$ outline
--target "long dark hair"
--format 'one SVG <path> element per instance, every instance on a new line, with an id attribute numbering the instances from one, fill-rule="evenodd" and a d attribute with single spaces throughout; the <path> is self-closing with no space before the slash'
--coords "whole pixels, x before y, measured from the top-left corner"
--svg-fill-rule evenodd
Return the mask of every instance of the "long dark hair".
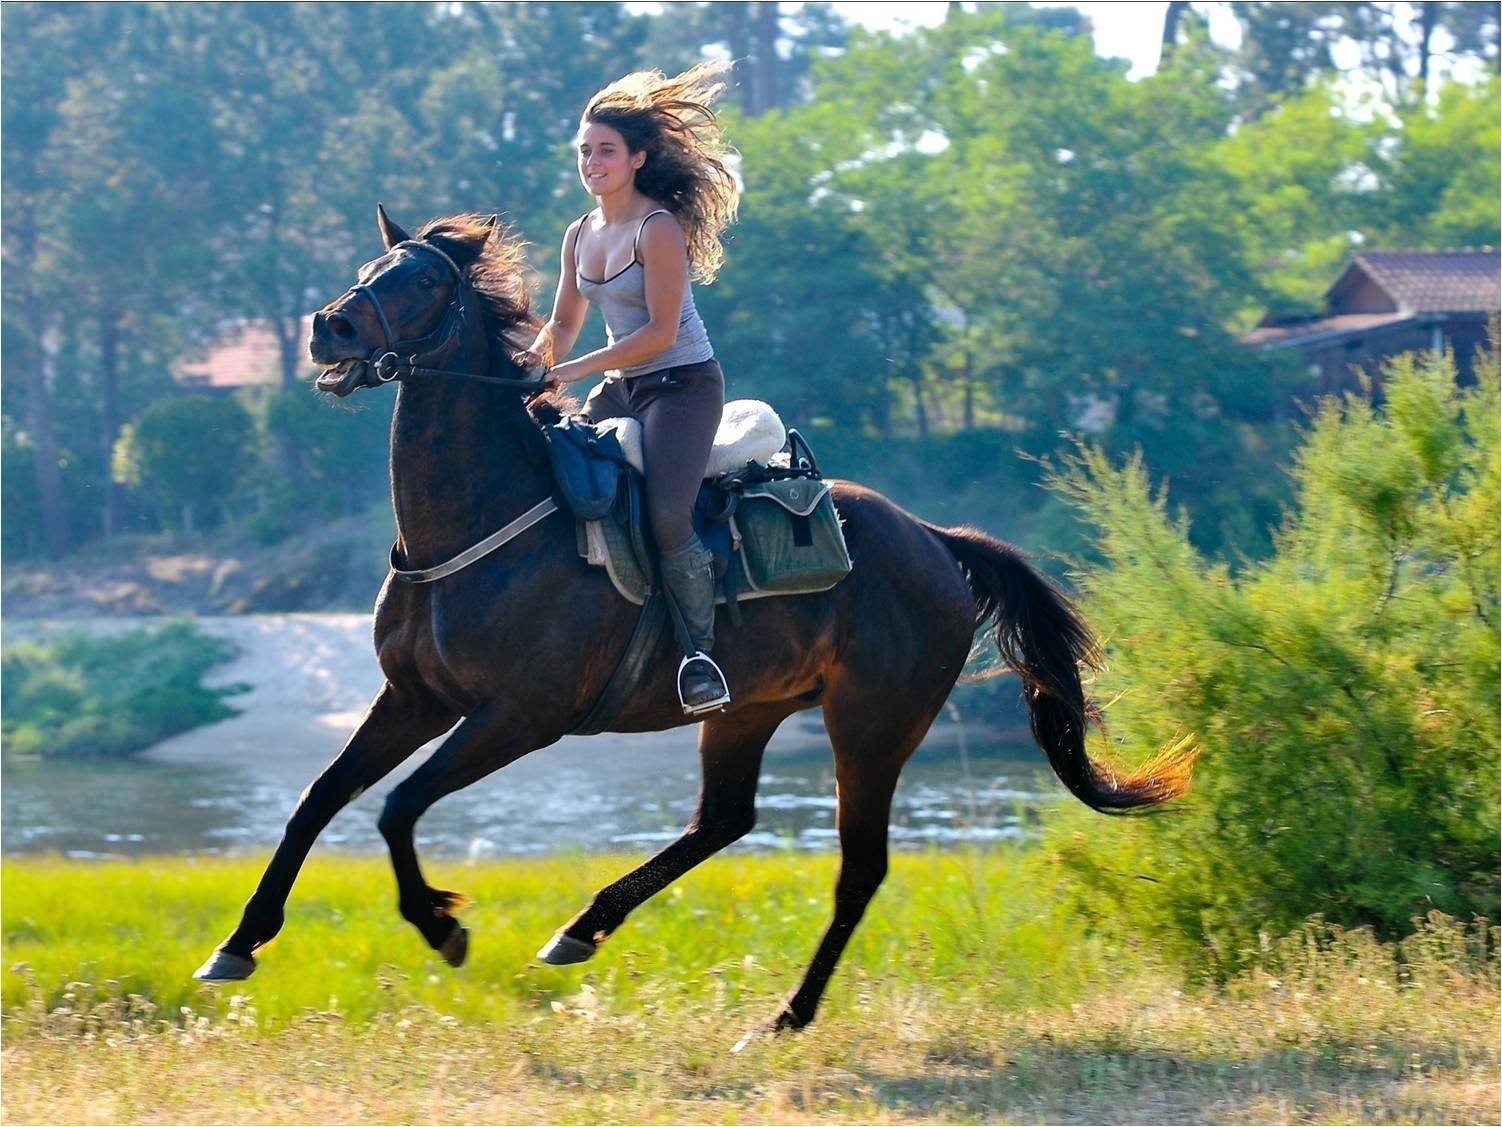
<path id="1" fill-rule="evenodd" d="M 726 145 L 719 122 L 709 105 L 726 89 L 718 77 L 730 68 L 728 62 L 702 62 L 669 79 L 659 70 L 634 72 L 605 87 L 591 98 L 583 113 L 580 126 L 597 122 L 619 131 L 631 153 L 645 152 L 648 157 L 634 178 L 637 189 L 672 212 L 684 230 L 692 276 L 698 281 L 712 282 L 723 261 L 722 233 L 735 218 L 741 189 L 724 160 L 733 151 Z"/>

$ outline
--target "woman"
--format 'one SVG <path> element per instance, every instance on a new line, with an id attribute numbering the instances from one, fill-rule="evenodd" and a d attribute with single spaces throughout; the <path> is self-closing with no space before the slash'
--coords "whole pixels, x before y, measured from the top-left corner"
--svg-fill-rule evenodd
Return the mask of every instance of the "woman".
<path id="1" fill-rule="evenodd" d="M 602 90 L 587 103 L 577 137 L 578 172 L 585 189 L 597 198 L 599 206 L 569 226 L 563 238 L 560 277 L 551 318 L 518 362 L 529 367 L 569 355 L 590 303 L 600 306 L 607 324 L 608 346 L 552 367 L 550 377 L 565 384 L 605 372 L 606 379 L 589 394 L 580 417 L 591 423 L 632 415 L 642 424 L 647 516 L 659 550 L 664 587 L 682 617 L 696 652 L 683 655 L 678 688 L 685 713 L 693 714 L 725 706 L 731 698 L 722 672 L 710 657 L 714 628 L 713 558 L 692 530 L 692 511 L 724 405 L 724 379 L 694 304 L 689 278 L 712 282 L 723 257 L 721 235 L 735 216 L 740 190 L 722 159 L 727 150 L 711 104 L 725 88 L 717 78 L 729 65 L 704 62 L 671 79 L 657 71 L 632 73 Z"/>

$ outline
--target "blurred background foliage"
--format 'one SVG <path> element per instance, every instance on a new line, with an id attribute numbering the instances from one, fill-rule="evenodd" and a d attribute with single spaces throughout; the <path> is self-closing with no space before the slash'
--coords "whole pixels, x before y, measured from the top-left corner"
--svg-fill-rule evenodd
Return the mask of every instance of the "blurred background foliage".
<path id="1" fill-rule="evenodd" d="M 1194 545 L 1231 558 L 1266 556 L 1286 487 L 1281 474 L 1306 377 L 1237 348 L 1235 337 L 1267 310 L 1311 309 L 1352 247 L 1497 243 L 1497 16 L 1487 4 L 1232 3 L 1240 46 L 1210 39 L 1207 4 L 1168 5 L 1159 73 L 1128 81 L 1124 61 L 1097 57 L 1080 11 L 1018 4 L 954 4 L 939 26 L 891 35 L 852 26 L 828 4 L 291 4 L 157 5 L 7 5 L 3 104 L 4 278 L 4 549 L 12 562 L 131 534 L 183 531 L 187 520 L 264 544 L 384 498 L 386 399 L 366 396 L 353 425 L 299 383 L 301 317 L 337 293 L 378 246 L 371 215 L 376 198 L 404 221 L 460 210 L 499 211 L 534 245 L 539 303 L 549 303 L 560 231 L 590 203 L 577 184 L 569 147 L 579 110 L 592 90 L 633 66 L 680 68 L 708 54 L 739 60 L 726 114 L 746 192 L 722 279 L 699 296 L 734 394 L 767 398 L 813 438 L 830 473 L 864 479 L 928 517 L 975 520 L 1028 545 L 1081 549 L 1078 522 L 1040 483 L 1035 461 L 1082 427 L 1108 452 L 1134 452 L 1191 512 Z M 229 490 L 211 474 L 175 475 L 138 449 L 168 399 L 190 399 L 171 373 L 246 321 L 268 326 L 277 344 L 281 384 L 236 393 L 252 425 L 205 423 L 193 433 L 242 487 Z"/>

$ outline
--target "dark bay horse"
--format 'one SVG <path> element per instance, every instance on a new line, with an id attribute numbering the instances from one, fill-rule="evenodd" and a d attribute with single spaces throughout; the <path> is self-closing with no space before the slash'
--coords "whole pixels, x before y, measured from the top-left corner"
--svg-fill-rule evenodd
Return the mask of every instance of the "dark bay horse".
<path id="1" fill-rule="evenodd" d="M 976 632 L 990 623 L 1005 661 L 1021 675 L 1036 740 L 1070 793 L 1100 812 L 1121 812 L 1156 804 L 1188 788 L 1189 756 L 1168 754 L 1137 773 L 1109 771 L 1089 758 L 1083 741 L 1092 714 L 1078 669 L 1099 659 L 1091 634 L 1063 596 L 1012 547 L 975 529 L 931 527 L 857 483 L 833 484 L 855 570 L 828 593 L 747 602 L 739 628 L 721 619 L 723 666 L 736 694 L 731 708 L 700 723 L 701 790 L 697 812 L 678 839 L 598 894 L 540 952 L 551 963 L 587 959 L 636 907 L 694 866 L 751 831 L 762 752 L 779 724 L 796 711 L 821 707 L 835 759 L 840 860 L 831 921 L 800 985 L 784 1000 L 768 1025 L 796 1029 L 809 1023 L 845 945 L 886 873 L 889 807 L 900 770 L 925 735 L 963 669 Z M 562 737 L 591 710 L 632 630 L 637 608 L 615 594 L 605 573 L 578 558 L 572 520 L 558 513 L 471 566 L 429 585 L 387 579 L 376 603 L 374 641 L 385 682 L 343 750 L 305 791 L 238 925 L 197 973 L 205 980 L 240 979 L 254 971 L 254 952 L 278 934 L 292 885 L 313 842 L 335 813 L 431 740 L 458 724 L 436 752 L 390 793 L 378 821 L 395 869 L 401 914 L 453 966 L 464 961 L 468 934 L 455 916 L 463 898 L 427 884 L 414 847 L 414 825 L 433 802 Z M 520 249 L 490 216 L 461 215 L 430 221 L 412 239 L 377 209 L 385 254 L 360 268 L 357 285 L 315 315 L 309 353 L 324 369 L 317 386 L 338 396 L 391 379 L 398 384 L 391 434 L 391 478 L 401 567 L 427 569 L 450 559 L 550 496 L 553 484 L 539 419 L 555 420 L 571 401 L 527 390 L 511 357 L 518 339 L 530 340 L 538 322 L 527 302 Z M 662 730 L 688 723 L 675 692 L 676 658 L 671 637 L 614 730 Z M 381 361 L 396 340 L 437 370 L 417 373 Z"/>

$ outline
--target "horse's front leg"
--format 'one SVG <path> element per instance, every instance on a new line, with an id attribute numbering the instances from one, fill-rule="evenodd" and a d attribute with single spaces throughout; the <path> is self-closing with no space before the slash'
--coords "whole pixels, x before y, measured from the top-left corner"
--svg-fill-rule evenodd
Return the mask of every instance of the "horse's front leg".
<path id="1" fill-rule="evenodd" d="M 344 748 L 300 797 L 272 859 L 244 909 L 239 925 L 194 974 L 203 981 L 243 980 L 255 970 L 254 952 L 275 936 L 283 925 L 285 903 L 311 845 L 337 812 L 421 747 L 451 726 L 457 717 L 420 690 L 399 688 L 388 682 L 382 687 Z"/>
<path id="2" fill-rule="evenodd" d="M 470 715 L 453 731 L 443 745 L 389 794 L 377 825 L 387 842 L 398 885 L 398 904 L 401 914 L 421 932 L 425 940 L 453 966 L 461 966 L 467 951 L 467 932 L 451 913 L 461 904 L 454 894 L 431 888 L 422 875 L 412 834 L 417 820 L 439 799 L 484 777 L 524 755 L 554 742 L 561 733 L 545 734 L 524 719 L 510 702 L 493 701 Z"/>

